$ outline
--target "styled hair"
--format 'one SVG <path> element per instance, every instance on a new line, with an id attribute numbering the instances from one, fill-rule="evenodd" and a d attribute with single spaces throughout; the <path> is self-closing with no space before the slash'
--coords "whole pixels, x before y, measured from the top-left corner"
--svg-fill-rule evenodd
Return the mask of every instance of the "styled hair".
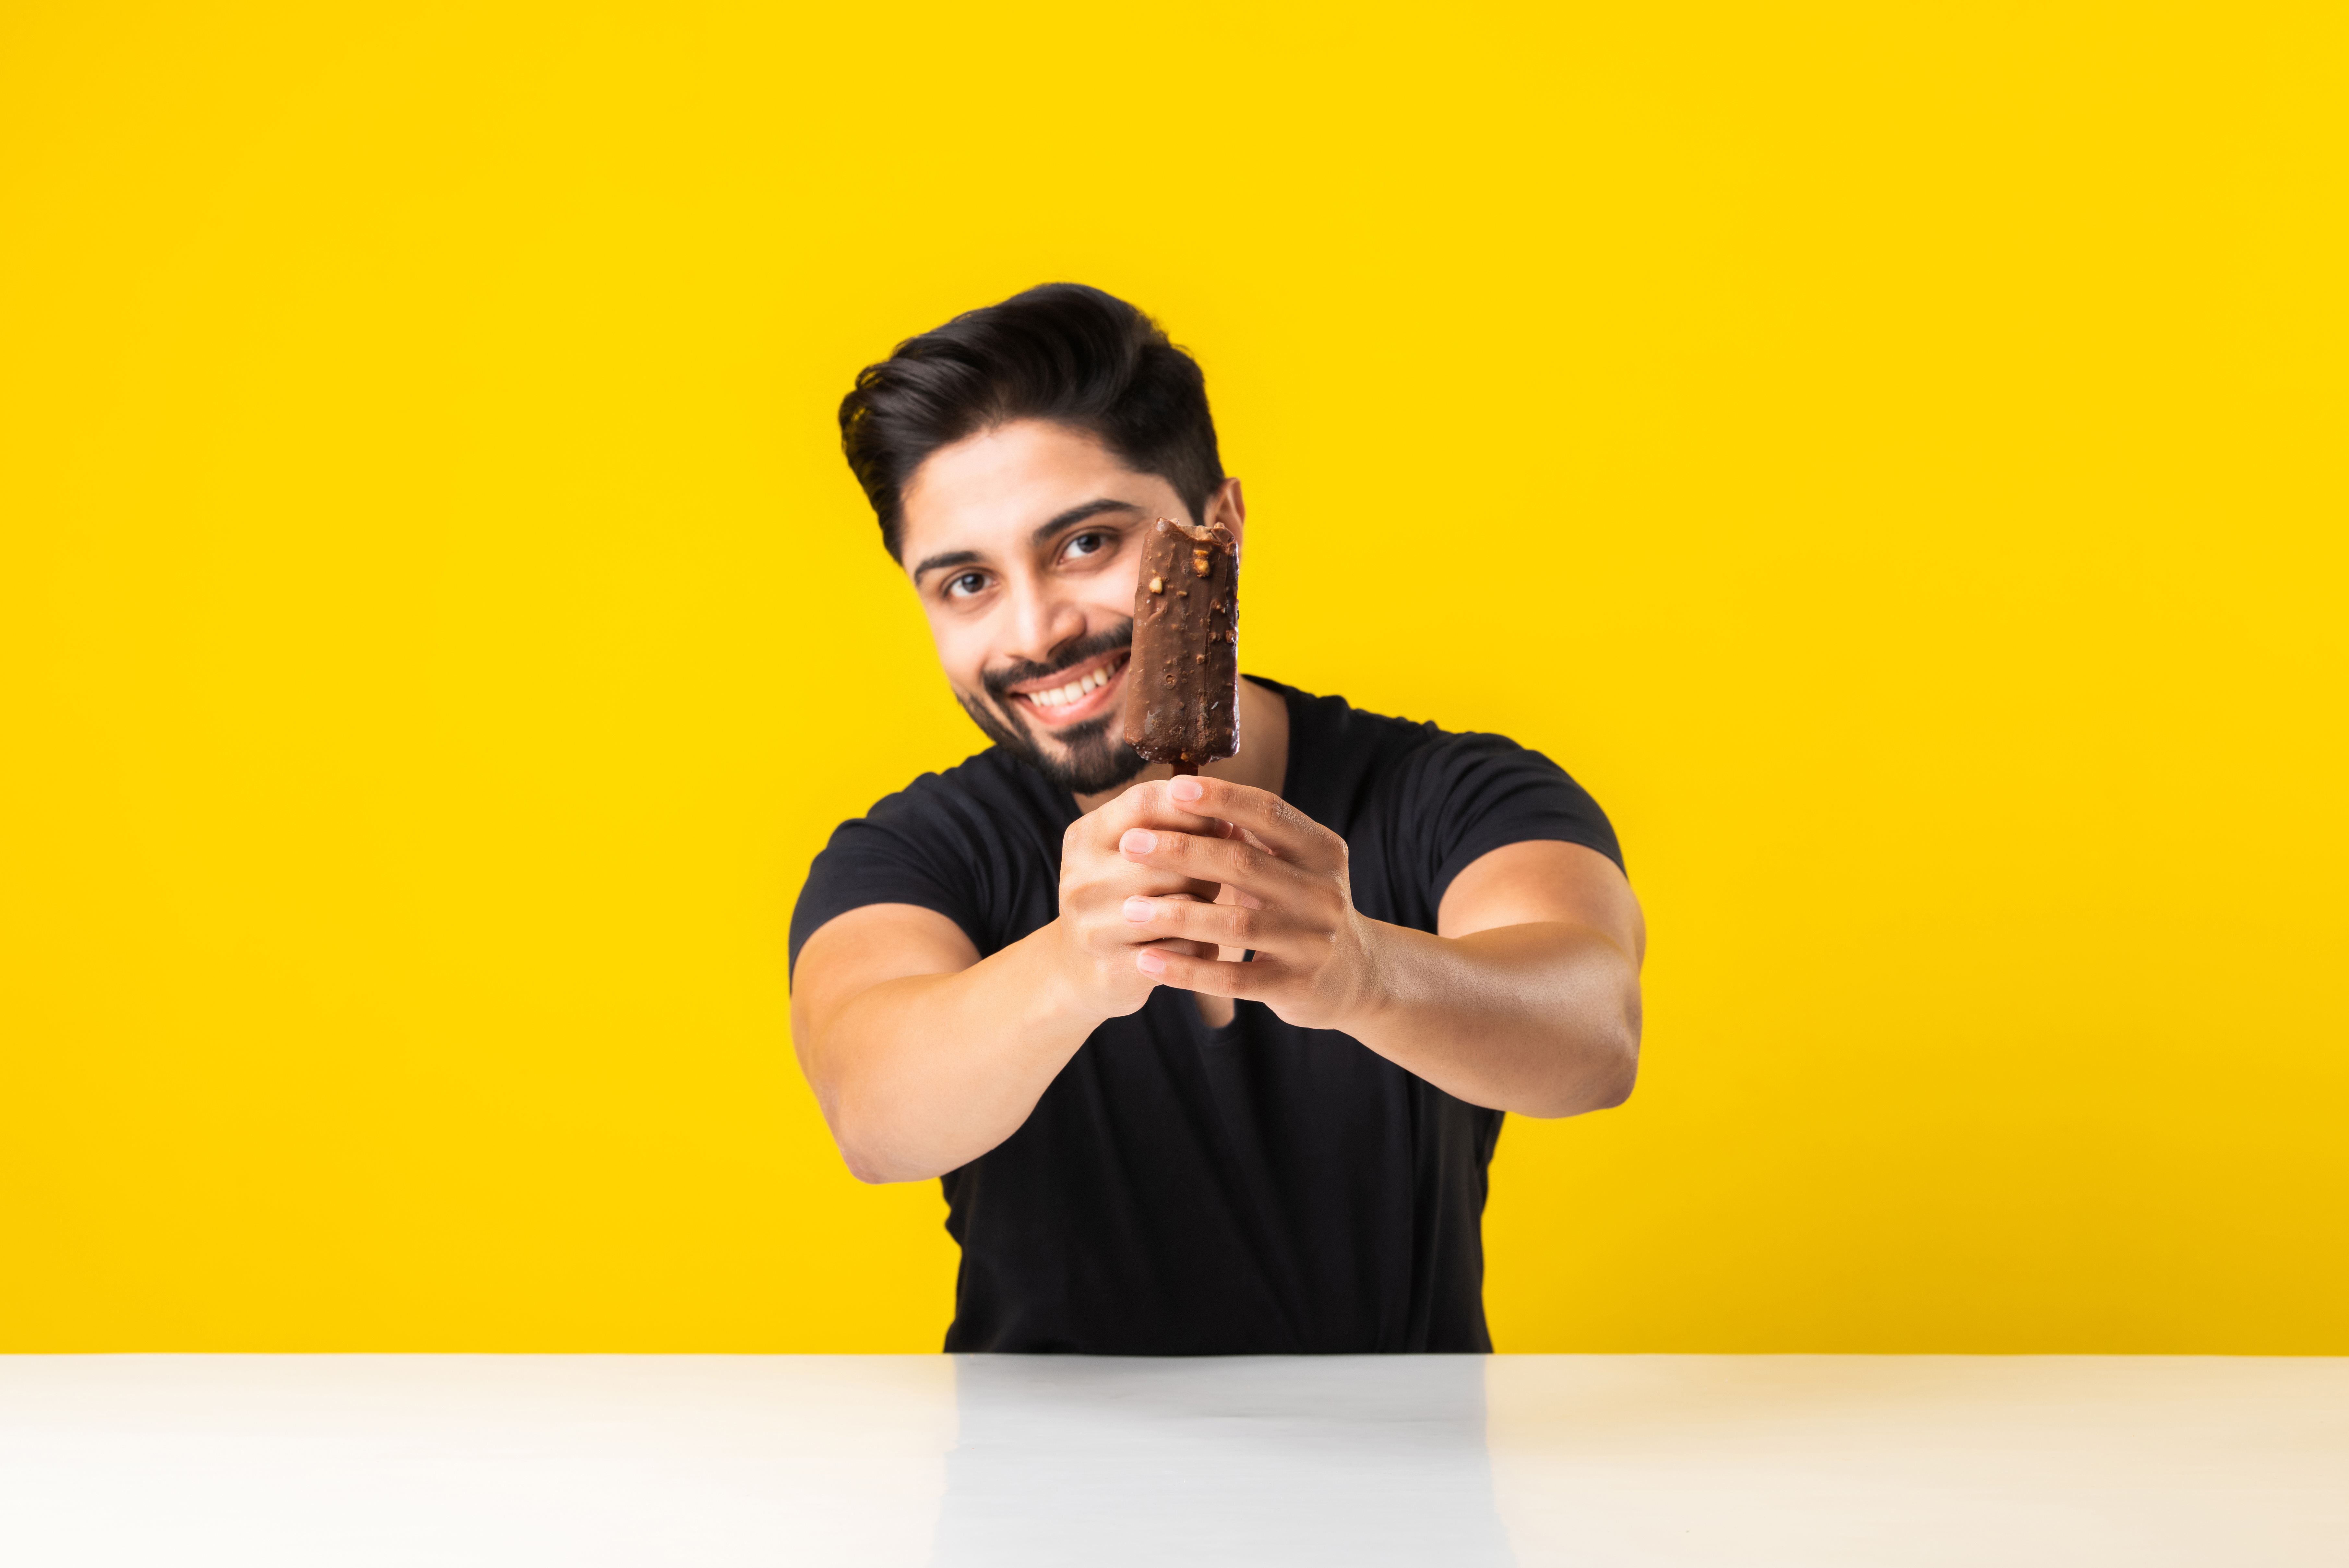
<path id="1" fill-rule="evenodd" d="M 888 358 L 863 369 L 839 408 L 843 454 L 875 511 L 886 549 L 902 559 L 902 492 L 922 462 L 940 448 L 999 425 L 1029 418 L 1088 431 L 1130 469 L 1164 478 L 1197 521 L 1224 477 L 1201 369 L 1143 311 L 1097 288 L 1065 283 L 1042 285 L 899 343 Z"/>

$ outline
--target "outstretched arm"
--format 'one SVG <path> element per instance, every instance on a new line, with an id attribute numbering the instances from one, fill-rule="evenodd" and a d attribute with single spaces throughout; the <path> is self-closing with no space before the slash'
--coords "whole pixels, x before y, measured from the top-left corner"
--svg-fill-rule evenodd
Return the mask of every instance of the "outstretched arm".
<path id="1" fill-rule="evenodd" d="M 1139 866 L 1232 887 L 1238 901 L 1211 904 L 1137 895 L 1125 899 L 1125 918 L 1152 934 L 1257 951 L 1254 961 L 1236 964 L 1161 948 L 1137 948 L 1131 961 L 1160 983 L 1265 1003 L 1288 1023 L 1342 1031 L 1410 1071 L 1470 1103 L 1538 1116 L 1560 1116 L 1621 1104 L 1633 1087 L 1640 1029 L 1640 974 L 1645 923 L 1626 879 L 1607 857 L 1579 846 L 1539 840 L 1513 844 L 1484 855 L 1457 876 L 1443 900 L 1435 935 L 1368 919 L 1352 906 L 1344 840 L 1268 793 L 1219 780 L 1185 778 L 1142 787 L 1168 792 L 1168 808 L 1231 822 L 1247 831 L 1241 840 L 1136 826 L 1121 836 L 1120 852 Z"/>
<path id="2" fill-rule="evenodd" d="M 1212 951 L 1137 927 L 1122 912 L 1128 896 L 1148 895 L 1166 904 L 1216 894 L 1184 874 L 1142 865 L 1116 849 L 1124 830 L 1141 820 L 1213 836 L 1220 825 L 1168 806 L 1139 788 L 1078 820 L 1063 838 L 1059 916 L 1037 932 L 982 960 L 968 936 L 944 914 L 908 904 L 869 905 L 843 914 L 821 926 L 802 947 L 792 978 L 792 1033 L 800 1061 L 852 1172 L 870 1182 L 925 1179 L 953 1169 L 994 1147 L 1021 1126 L 1052 1080 L 1099 1023 L 1138 1010 L 1159 981 L 1135 967 L 1133 954 L 1144 945 L 1160 945 L 1174 956 Z"/>

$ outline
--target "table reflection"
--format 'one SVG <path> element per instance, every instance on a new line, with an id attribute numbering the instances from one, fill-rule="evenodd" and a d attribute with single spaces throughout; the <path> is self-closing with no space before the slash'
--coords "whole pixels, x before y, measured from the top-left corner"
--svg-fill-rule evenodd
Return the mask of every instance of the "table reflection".
<path id="1" fill-rule="evenodd" d="M 1435 1563 L 1475 1568 L 1511 1563 L 1485 1450 L 1485 1362 L 1479 1357 L 1144 1359 L 964 1355 L 957 1359 L 957 1438 L 946 1462 L 947 1485 L 932 1560 L 934 1568 L 973 1568 L 984 1564 Z"/>

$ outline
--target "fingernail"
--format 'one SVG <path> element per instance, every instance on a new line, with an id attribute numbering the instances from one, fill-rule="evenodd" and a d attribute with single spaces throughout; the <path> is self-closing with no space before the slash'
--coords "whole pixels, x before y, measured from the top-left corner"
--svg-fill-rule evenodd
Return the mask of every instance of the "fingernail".
<path id="1" fill-rule="evenodd" d="M 1123 906 L 1124 916 L 1131 923 L 1148 923 L 1154 916 L 1154 905 L 1150 899 L 1141 897 L 1133 897 L 1125 900 Z"/>
<path id="2" fill-rule="evenodd" d="M 1147 855 L 1156 848 L 1156 836 L 1148 830 L 1133 829 L 1122 836 L 1121 847 L 1123 852 L 1132 855 Z"/>
<path id="3" fill-rule="evenodd" d="M 1164 972 L 1166 966 L 1164 957 L 1154 949 L 1144 949 L 1140 950 L 1137 956 L 1137 967 L 1143 972 L 1155 975 Z"/>
<path id="4" fill-rule="evenodd" d="M 1179 802 L 1195 802 L 1204 795 L 1204 786 L 1196 777 L 1185 775 L 1174 778 L 1170 784 L 1169 794 L 1171 798 Z"/>

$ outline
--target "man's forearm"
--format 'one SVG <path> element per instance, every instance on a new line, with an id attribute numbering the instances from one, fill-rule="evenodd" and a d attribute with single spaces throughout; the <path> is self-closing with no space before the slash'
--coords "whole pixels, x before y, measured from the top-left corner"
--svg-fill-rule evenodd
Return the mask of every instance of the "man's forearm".
<path id="1" fill-rule="evenodd" d="M 806 1056 L 809 1075 L 851 1171 L 865 1181 L 883 1182 L 926 1179 L 959 1167 L 999 1144 L 1023 1123 L 1044 1091 L 1102 1019 L 1082 1011 L 1052 949 L 1055 932 L 1050 926 L 955 973 L 908 976 L 876 984 L 850 999 L 824 1022 Z"/>
<path id="2" fill-rule="evenodd" d="M 1455 1096 L 1477 1105 L 1541 1117 L 1560 1116 L 1619 1105 L 1630 1094 L 1636 1073 L 1641 1022 L 1637 962 L 1607 936 L 1580 926 L 1547 923 L 1504 926 L 1453 939 L 1379 922 L 1369 955 L 1377 987 L 1348 1031 L 1370 1048 Z"/>

